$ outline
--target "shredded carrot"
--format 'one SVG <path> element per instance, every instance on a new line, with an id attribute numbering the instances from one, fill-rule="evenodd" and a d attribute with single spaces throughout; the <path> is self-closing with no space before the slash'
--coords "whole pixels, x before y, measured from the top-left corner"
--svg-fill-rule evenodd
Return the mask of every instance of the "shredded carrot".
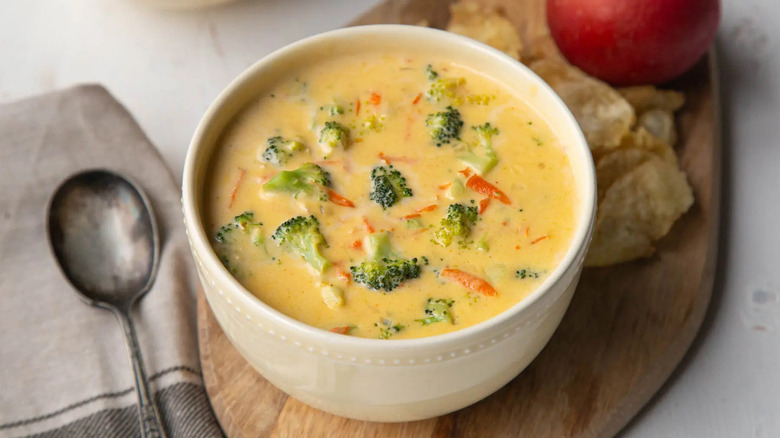
<path id="1" fill-rule="evenodd" d="M 374 233 L 375 231 L 374 227 L 371 225 L 368 219 L 364 217 L 363 220 L 363 222 L 366 228 L 369 233 Z"/>
<path id="2" fill-rule="evenodd" d="M 542 236 L 532 241 L 531 244 L 535 244 L 541 241 L 549 238 L 549 236 L 547 235 L 543 236 Z"/>
<path id="3" fill-rule="evenodd" d="M 359 115 L 360 110 L 361 106 L 361 102 L 358 97 L 358 99 L 356 101 L 355 114 L 356 116 Z"/>
<path id="4" fill-rule="evenodd" d="M 444 190 L 451 186 L 452 183 L 445 183 L 447 184 L 438 185 L 439 189 Z"/>
<path id="5" fill-rule="evenodd" d="M 403 220 L 407 220 L 416 218 L 421 216 L 420 213 L 424 213 L 433 211 L 434 210 L 438 207 L 436 204 L 433 204 L 428 206 L 420 208 L 415 211 L 416 212 L 402 217 Z"/>
<path id="6" fill-rule="evenodd" d="M 407 118 L 407 121 L 405 129 L 404 141 L 408 143 L 411 138 L 412 132 L 412 129 L 414 125 L 416 119 L 414 110 L 410 112 Z"/>
<path id="7" fill-rule="evenodd" d="M 467 168 L 457 171 L 462 174 L 465 178 L 470 178 L 468 177 L 472 175 L 472 172 L 470 168 Z"/>
<path id="8" fill-rule="evenodd" d="M 441 271 L 441 277 L 449 278 L 459 283 L 463 286 L 472 291 L 480 293 L 487 296 L 495 296 L 497 293 L 495 289 L 486 281 L 473 275 L 457 269 L 447 268 Z"/>
<path id="9" fill-rule="evenodd" d="M 339 327 L 333 327 L 329 330 L 330 332 L 345 335 L 347 335 L 350 329 L 350 326 L 343 326 Z"/>
<path id="10" fill-rule="evenodd" d="M 507 226 L 508 224 L 508 222 L 507 221 L 503 221 L 502 224 L 503 226 Z"/>
<path id="11" fill-rule="evenodd" d="M 342 160 L 320 160 L 318 161 L 314 161 L 314 164 L 321 165 L 319 166 L 328 165 L 337 165 L 341 167 L 346 171 L 349 172 L 350 170 L 350 166 L 348 161 Z"/>
<path id="12" fill-rule="evenodd" d="M 528 237 L 529 236 L 530 228 L 531 227 L 526 227 L 525 232 L 525 237 Z"/>
<path id="13" fill-rule="evenodd" d="M 372 92 L 370 96 L 370 103 L 376 106 L 381 104 L 381 102 L 382 98 L 380 94 L 373 92 Z"/>
<path id="14" fill-rule="evenodd" d="M 500 190 L 498 188 L 481 177 L 477 175 L 473 175 L 466 181 L 466 186 L 479 193 L 492 198 L 496 199 L 505 204 L 511 204 L 510 199 Z"/>
<path id="15" fill-rule="evenodd" d="M 520 250 L 521 248 L 521 246 L 520 245 L 516 245 L 515 248 L 515 250 Z"/>
<path id="16" fill-rule="evenodd" d="M 356 240 L 352 243 L 351 247 L 355 249 L 361 249 L 363 245 L 363 244 L 362 240 Z"/>
<path id="17" fill-rule="evenodd" d="M 400 156 L 388 156 L 381 152 L 378 155 L 381 160 L 387 164 L 391 164 L 394 162 L 401 162 L 407 164 L 415 164 L 419 161 L 417 159 L 406 157 Z"/>
<path id="18" fill-rule="evenodd" d="M 418 104 L 419 100 L 420 101 L 422 94 L 423 93 L 419 93 L 414 99 L 412 102 L 414 106 L 415 105 Z"/>
<path id="19" fill-rule="evenodd" d="M 353 208 L 355 207 L 354 203 L 348 199 L 342 196 L 336 192 L 328 188 L 328 199 L 335 204 L 342 206 Z"/>
<path id="20" fill-rule="evenodd" d="M 235 199 L 238 190 L 245 176 L 246 172 L 246 170 L 242 168 L 239 168 L 239 176 L 237 180 L 232 189 L 229 203 L 227 208 L 231 208 Z"/>
<path id="21" fill-rule="evenodd" d="M 340 278 L 348 285 L 350 284 L 351 280 L 351 275 L 350 273 L 343 270 L 337 265 L 334 264 L 334 267 L 339 278 Z"/>
<path id="22" fill-rule="evenodd" d="M 478 212 L 479 214 L 483 214 L 490 204 L 491 198 L 485 198 L 479 202 L 479 208 Z"/>

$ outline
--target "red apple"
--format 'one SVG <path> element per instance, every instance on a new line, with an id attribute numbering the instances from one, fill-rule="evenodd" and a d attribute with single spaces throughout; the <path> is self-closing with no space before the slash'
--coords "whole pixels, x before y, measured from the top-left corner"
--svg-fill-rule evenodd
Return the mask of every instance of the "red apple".
<path id="1" fill-rule="evenodd" d="M 693 66 L 707 50 L 715 36 L 720 18 L 720 0 L 547 0 L 547 19 L 553 37 L 564 56 L 573 64 L 594 76 L 616 85 L 654 84 L 675 78 Z"/>

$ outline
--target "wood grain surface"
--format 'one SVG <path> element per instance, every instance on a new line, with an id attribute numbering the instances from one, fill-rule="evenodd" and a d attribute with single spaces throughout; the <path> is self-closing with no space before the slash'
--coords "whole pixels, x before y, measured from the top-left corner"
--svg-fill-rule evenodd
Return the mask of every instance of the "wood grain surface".
<path id="1" fill-rule="evenodd" d="M 710 66 L 715 64 L 711 54 L 672 86 L 686 92 L 687 103 L 678 116 L 680 141 L 676 152 L 693 188 L 696 202 L 660 243 L 653 258 L 608 268 L 586 269 L 563 322 L 541 354 L 521 375 L 485 400 L 448 415 L 424 421 L 390 424 L 361 422 L 333 416 L 307 406 L 281 392 L 255 372 L 226 339 L 200 293 L 198 307 L 200 352 L 207 391 L 219 421 L 229 437 L 528 437 L 609 437 L 615 435 L 649 400 L 680 362 L 700 327 L 711 296 L 716 257 L 720 193 L 720 156 L 717 91 L 717 78 Z M 419 24 L 423 20 L 433 27 L 443 27 L 448 20 L 447 0 L 388 0 L 352 24 L 387 23 Z M 502 6 L 507 17 L 517 26 L 525 45 L 524 57 L 553 47 L 545 24 L 543 0 L 510 1 L 484 0 L 480 3 Z"/>

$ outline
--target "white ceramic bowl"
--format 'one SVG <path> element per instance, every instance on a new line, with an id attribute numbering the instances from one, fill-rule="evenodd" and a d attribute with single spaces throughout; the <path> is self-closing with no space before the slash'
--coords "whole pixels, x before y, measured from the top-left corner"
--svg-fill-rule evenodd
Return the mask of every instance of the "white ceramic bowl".
<path id="1" fill-rule="evenodd" d="M 198 126 L 187 155 L 183 180 L 183 202 L 186 228 L 206 298 L 226 336 L 256 370 L 280 389 L 307 404 L 337 415 L 371 421 L 408 421 L 432 417 L 462 408 L 491 394 L 519 374 L 543 348 L 562 319 L 576 286 L 592 229 L 595 207 L 595 180 L 592 158 L 583 136 L 570 112 L 556 94 L 528 68 L 498 51 L 467 38 L 434 29 L 395 25 L 381 25 L 348 28 L 320 34 L 287 46 L 263 58 L 234 80 L 209 108 Z M 546 119 L 567 149 L 576 183 L 577 215 L 572 244 L 560 264 L 539 288 L 518 304 L 494 318 L 456 332 L 425 338 L 389 341 L 344 336 L 308 326 L 280 313 L 253 296 L 228 273 L 212 250 L 202 224 L 201 206 L 204 181 L 211 155 L 220 136 L 233 117 L 255 97 L 288 72 L 340 54 L 385 50 L 405 50 L 442 56 L 487 75 L 513 89 Z"/>

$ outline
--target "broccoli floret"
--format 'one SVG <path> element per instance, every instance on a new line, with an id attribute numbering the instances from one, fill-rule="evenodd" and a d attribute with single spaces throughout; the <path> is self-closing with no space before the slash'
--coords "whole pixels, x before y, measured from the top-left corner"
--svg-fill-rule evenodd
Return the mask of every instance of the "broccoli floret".
<path id="1" fill-rule="evenodd" d="M 483 94 L 479 95 L 470 95 L 466 97 L 466 101 L 471 104 L 480 105 L 489 105 L 496 98 L 495 95 L 489 94 Z"/>
<path id="2" fill-rule="evenodd" d="M 262 155 L 263 161 L 279 166 L 280 165 L 284 165 L 296 152 L 304 150 L 305 148 L 304 144 L 297 140 L 285 139 L 279 135 L 268 139 L 266 148 Z"/>
<path id="3" fill-rule="evenodd" d="M 350 267 L 354 280 L 373 290 L 378 290 L 382 289 L 389 292 L 395 289 L 405 280 L 419 277 L 421 269 L 417 264 L 416 257 L 410 260 L 402 259 L 393 259 L 385 258 L 377 261 L 368 261 L 364 262 L 359 265 Z"/>
<path id="4" fill-rule="evenodd" d="M 492 148 L 492 138 L 499 134 L 499 130 L 488 122 L 482 125 L 474 126 L 472 128 L 475 132 L 477 136 L 477 142 L 481 145 L 486 148 Z"/>
<path id="5" fill-rule="evenodd" d="M 331 116 L 343 115 L 344 114 L 344 110 L 342 106 L 338 104 L 332 104 L 330 105 L 324 105 L 320 107 L 320 110 L 325 111 Z"/>
<path id="6" fill-rule="evenodd" d="M 482 125 L 472 127 L 476 134 L 477 138 L 475 147 L 483 150 L 481 154 L 476 154 L 473 148 L 466 153 L 458 156 L 460 160 L 474 169 L 478 174 L 483 175 L 491 170 L 497 164 L 498 160 L 495 152 L 492 147 L 492 137 L 499 134 L 499 130 L 492 126 L 489 122 Z"/>
<path id="7" fill-rule="evenodd" d="M 438 72 L 434 71 L 432 67 L 429 63 L 426 67 L 426 74 L 428 81 L 433 81 L 440 77 L 439 76 Z"/>
<path id="8" fill-rule="evenodd" d="M 358 265 L 349 267 L 355 281 L 364 285 L 369 289 L 391 291 L 400 285 L 403 281 L 420 277 L 421 269 L 416 258 L 410 260 L 402 258 L 393 252 L 390 247 L 389 235 L 385 233 L 370 234 L 366 239 L 365 248 L 369 255 L 367 260 Z"/>
<path id="9" fill-rule="evenodd" d="M 215 235 L 215 241 L 219 244 L 215 248 L 220 260 L 227 269 L 234 275 L 239 275 L 240 271 L 237 265 L 231 262 L 238 257 L 234 252 L 234 248 L 232 244 L 243 238 L 249 237 L 252 244 L 256 246 L 263 246 L 263 237 L 261 233 L 262 223 L 255 220 L 253 211 L 247 211 L 234 217 L 232 221 L 222 226 Z"/>
<path id="10" fill-rule="evenodd" d="M 383 115 L 369 114 L 365 120 L 362 124 L 362 127 L 368 130 L 376 132 L 380 132 L 384 126 L 384 121 L 385 117 Z"/>
<path id="11" fill-rule="evenodd" d="M 371 175 L 371 187 L 369 197 L 384 209 L 393 205 L 403 197 L 412 197 L 412 191 L 407 187 L 405 177 L 391 165 L 389 166 L 378 166 L 373 169 Z"/>
<path id="12" fill-rule="evenodd" d="M 466 81 L 462 78 L 440 78 L 433 81 L 426 92 L 426 99 L 433 101 L 438 102 L 445 98 L 451 99 L 455 97 L 457 87 Z M 461 102 L 458 99 L 456 103 Z"/>
<path id="13" fill-rule="evenodd" d="M 349 130 L 343 125 L 335 121 L 328 121 L 320 132 L 319 143 L 322 147 L 327 157 L 335 148 L 340 146 L 343 148 L 347 148 L 349 137 Z"/>
<path id="14" fill-rule="evenodd" d="M 416 320 L 424 325 L 439 322 L 445 322 L 454 323 L 450 309 L 454 303 L 454 300 L 450 299 L 438 299 L 428 298 L 425 310 L 426 318 Z"/>
<path id="15" fill-rule="evenodd" d="M 272 236 L 272 239 L 276 240 L 278 244 L 301 255 L 306 261 L 310 265 L 319 272 L 323 272 L 330 264 L 321 253 L 322 246 L 327 247 L 327 243 L 324 237 L 319 230 L 319 221 L 313 215 L 308 217 L 298 216 L 290 219 L 280 225 Z"/>
<path id="16" fill-rule="evenodd" d="M 520 279 L 535 279 L 539 278 L 540 274 L 539 272 L 531 270 L 532 269 L 521 269 L 516 271 L 515 276 Z"/>
<path id="17" fill-rule="evenodd" d="M 459 137 L 463 122 L 459 111 L 451 106 L 448 106 L 446 110 L 447 111 L 429 114 L 426 119 L 426 124 L 429 134 L 434 141 L 437 147 L 443 144 L 448 144 L 454 139 L 459 140 Z"/>
<path id="18" fill-rule="evenodd" d="M 403 330 L 405 326 L 398 324 L 386 327 L 380 330 L 379 338 L 382 339 L 389 339 L 389 338 Z"/>
<path id="19" fill-rule="evenodd" d="M 295 198 L 302 193 L 318 197 L 320 200 L 324 201 L 328 199 L 327 189 L 331 184 L 330 174 L 318 165 L 313 163 L 306 163 L 297 169 L 289 171 L 281 171 L 271 179 L 263 185 L 263 189 L 268 191 L 289 193 Z"/>
<path id="20" fill-rule="evenodd" d="M 246 234 L 250 235 L 252 243 L 256 246 L 261 246 L 263 239 L 260 233 L 262 223 L 255 221 L 253 211 L 247 211 L 239 215 L 235 216 L 231 222 L 222 226 L 215 236 L 215 240 L 220 243 L 227 243 L 233 235 L 233 230 L 239 230 Z"/>
<path id="21" fill-rule="evenodd" d="M 461 237 L 461 244 L 464 244 L 465 238 L 469 236 L 471 231 L 471 227 L 476 223 L 478 212 L 476 207 L 470 206 L 466 206 L 456 203 L 449 206 L 447 212 L 446 217 L 442 219 L 440 228 L 434 232 L 434 236 L 433 241 L 445 247 L 450 246 L 454 237 Z"/>
<path id="22" fill-rule="evenodd" d="M 232 274 L 235 276 L 239 275 L 240 273 L 239 269 L 233 264 L 228 256 L 223 254 L 219 256 L 219 258 L 224 267 Z"/>
<path id="23" fill-rule="evenodd" d="M 426 75 L 430 83 L 428 90 L 426 92 L 426 99 L 433 101 L 438 102 L 444 98 L 455 98 L 457 87 L 465 83 L 465 78 L 442 78 L 429 64 L 426 68 Z"/>

